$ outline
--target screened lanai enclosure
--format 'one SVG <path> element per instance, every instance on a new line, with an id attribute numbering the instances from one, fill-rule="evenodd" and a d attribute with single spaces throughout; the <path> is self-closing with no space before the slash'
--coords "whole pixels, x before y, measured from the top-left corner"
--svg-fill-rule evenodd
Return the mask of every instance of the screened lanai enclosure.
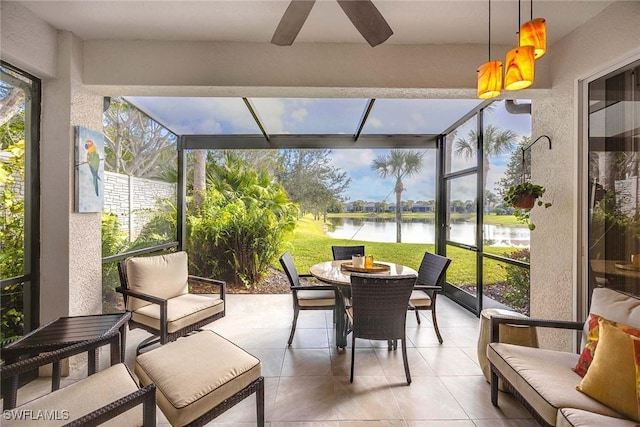
<path id="1" fill-rule="evenodd" d="M 227 279 L 230 289 L 249 292 L 276 268 L 278 255 L 289 249 L 302 271 L 314 263 L 330 259 L 330 245 L 364 245 L 376 259 L 398 262 L 417 268 L 425 251 L 441 253 L 452 259 L 443 293 L 477 314 L 485 307 L 509 307 L 527 314 L 529 309 L 529 227 L 517 221 L 502 199 L 508 188 L 526 178 L 530 158 L 523 149 L 531 142 L 531 118 L 529 101 L 482 102 L 478 100 L 439 99 L 201 98 L 130 97 L 105 99 L 105 206 L 103 218 L 104 308 L 108 312 L 121 304 L 113 289 L 118 285 L 116 263 L 127 256 L 178 247 L 189 251 L 194 273 Z"/>

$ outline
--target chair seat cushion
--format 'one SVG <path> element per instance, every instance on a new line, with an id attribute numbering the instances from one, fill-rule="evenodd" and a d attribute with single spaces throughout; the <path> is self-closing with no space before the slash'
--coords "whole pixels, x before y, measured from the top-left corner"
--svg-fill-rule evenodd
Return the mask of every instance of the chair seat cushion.
<path id="1" fill-rule="evenodd" d="M 410 303 L 415 307 L 431 307 L 432 301 L 428 294 L 423 291 L 419 290 L 413 290 L 410 299 Z"/>
<path id="2" fill-rule="evenodd" d="M 575 389 L 582 378 L 571 369 L 576 365 L 579 355 L 573 353 L 534 348 L 502 343 L 491 343 L 487 348 L 487 358 L 504 375 L 506 379 L 543 418 L 548 423 L 554 426 L 559 408 L 575 408 L 614 417 L 622 417 L 618 413 Z"/>
<path id="3" fill-rule="evenodd" d="M 298 300 L 299 306 L 330 306 L 335 305 L 335 292 L 330 290 L 302 290 L 296 292 Z"/>
<path id="4" fill-rule="evenodd" d="M 637 423 L 630 420 L 612 417 L 607 416 L 591 412 L 573 408 L 562 408 L 558 413 L 556 424 L 557 427 L 589 427 L 596 426 L 619 427 L 636 427 Z"/>
<path id="5" fill-rule="evenodd" d="M 258 359 L 224 338 L 209 330 L 203 330 L 136 357 L 135 372 L 142 384 L 146 385 L 152 382 L 156 384 L 156 394 L 158 406 L 172 425 L 184 425 L 200 417 L 259 378 L 261 373 L 261 365 Z"/>
<path id="6" fill-rule="evenodd" d="M 124 364 L 120 363 L 58 390 L 19 406 L 13 410 L 22 412 L 31 411 L 35 418 L 31 420 L 2 420 L 2 426 L 53 426 L 66 424 L 138 390 L 136 383 L 131 374 Z M 103 426 L 131 426 L 142 425 L 142 406 L 139 405 L 104 423 Z M 46 410 L 50 414 L 56 414 L 59 420 L 49 420 L 37 419 L 34 415 Z"/>
<path id="7" fill-rule="evenodd" d="M 224 309 L 224 301 L 218 298 L 195 294 L 185 294 L 174 298 L 169 299 L 167 305 L 167 320 L 168 324 L 167 329 L 168 333 L 173 333 L 223 311 Z M 158 305 L 154 304 L 142 307 L 132 313 L 131 320 L 148 326 L 158 330 L 160 329 L 160 309 Z"/>

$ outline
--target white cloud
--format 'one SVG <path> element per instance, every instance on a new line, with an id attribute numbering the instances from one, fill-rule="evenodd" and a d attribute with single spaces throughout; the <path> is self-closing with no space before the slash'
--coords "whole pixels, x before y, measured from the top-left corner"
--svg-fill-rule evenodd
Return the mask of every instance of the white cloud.
<path id="1" fill-rule="evenodd" d="M 296 110 L 291 113 L 291 118 L 297 122 L 302 122 L 308 116 L 308 112 L 305 108 L 301 108 Z"/>
<path id="2" fill-rule="evenodd" d="M 371 166 L 376 156 L 375 150 L 371 149 L 334 149 L 331 154 L 332 164 L 336 167 L 340 168 L 346 171 L 354 171 L 365 168 L 370 169 Z"/>
<path id="3" fill-rule="evenodd" d="M 367 124 L 372 127 L 378 129 L 378 128 L 382 128 L 384 126 L 381 120 L 377 118 L 372 118 L 368 120 L 367 119 Z"/>

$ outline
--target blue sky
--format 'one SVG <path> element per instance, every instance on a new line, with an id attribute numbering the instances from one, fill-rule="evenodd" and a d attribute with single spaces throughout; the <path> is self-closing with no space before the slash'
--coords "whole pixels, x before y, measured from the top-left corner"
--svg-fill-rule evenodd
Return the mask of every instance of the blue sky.
<path id="1" fill-rule="evenodd" d="M 160 97 L 129 97 L 128 100 L 178 134 L 260 134 L 259 130 L 241 98 L 182 98 Z M 273 134 L 354 134 L 367 103 L 367 99 L 251 98 L 252 102 L 268 133 Z M 475 100 L 377 99 L 363 130 L 363 134 L 440 134 L 481 101 Z M 350 187 L 345 195 L 349 200 L 394 201 L 393 189 L 394 181 L 377 177 L 371 166 L 375 158 L 387 154 L 389 150 L 359 149 L 332 150 L 332 158 L 335 166 L 345 170 L 352 180 Z M 429 200 L 435 198 L 435 150 L 425 150 L 421 174 L 404 180 L 405 190 L 403 200 Z M 514 115 L 507 113 L 501 100 L 485 117 L 485 124 L 515 131 L 519 141 L 523 135 L 530 136 L 530 115 Z M 502 177 L 510 156 L 504 155 L 491 159 L 488 181 L 489 188 Z M 466 180 L 453 188 L 452 199 L 468 200 L 475 196 L 475 187 Z M 466 137 L 470 129 L 475 129 L 475 119 L 459 127 L 455 139 Z M 454 156 L 452 163 L 453 171 L 469 167 L 472 163 Z"/>

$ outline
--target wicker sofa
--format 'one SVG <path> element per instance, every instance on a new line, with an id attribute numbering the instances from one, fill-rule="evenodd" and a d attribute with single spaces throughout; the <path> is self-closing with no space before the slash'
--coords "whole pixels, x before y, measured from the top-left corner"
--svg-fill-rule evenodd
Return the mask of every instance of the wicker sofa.
<path id="1" fill-rule="evenodd" d="M 498 406 L 498 378 L 502 379 L 508 391 L 512 392 L 532 414 L 542 426 L 590 426 L 633 427 L 639 424 L 634 421 L 576 389 L 583 379 L 573 370 L 579 361 L 579 355 L 573 353 L 526 347 L 499 342 L 499 324 L 507 324 L 532 325 L 530 326 L 582 330 L 582 349 L 586 342 L 589 329 L 589 322 L 549 321 L 525 318 L 492 317 L 492 342 L 487 348 L 487 355 L 491 369 L 491 397 L 493 405 Z M 598 288 L 593 291 L 590 313 L 596 314 L 604 318 L 640 329 L 640 299 L 606 288 Z"/>
<path id="2" fill-rule="evenodd" d="M 120 353 L 116 351 L 111 353 L 111 366 L 100 371 L 65 387 L 60 388 L 60 370 L 55 370 L 52 379 L 52 392 L 16 406 L 18 391 L 18 381 L 12 381 L 13 386 L 3 392 L 3 411 L 1 425 L 6 426 L 47 425 L 88 426 L 103 424 L 111 426 L 155 426 L 157 422 L 156 417 L 156 386 L 152 383 L 140 388 L 129 370 L 119 359 Z M 71 356 L 88 352 L 97 352 L 103 346 L 115 344 L 119 346 L 120 338 L 118 332 L 100 338 L 80 343 L 0 367 L 1 378 L 17 379 L 19 375 L 52 363 L 57 363 Z"/>

